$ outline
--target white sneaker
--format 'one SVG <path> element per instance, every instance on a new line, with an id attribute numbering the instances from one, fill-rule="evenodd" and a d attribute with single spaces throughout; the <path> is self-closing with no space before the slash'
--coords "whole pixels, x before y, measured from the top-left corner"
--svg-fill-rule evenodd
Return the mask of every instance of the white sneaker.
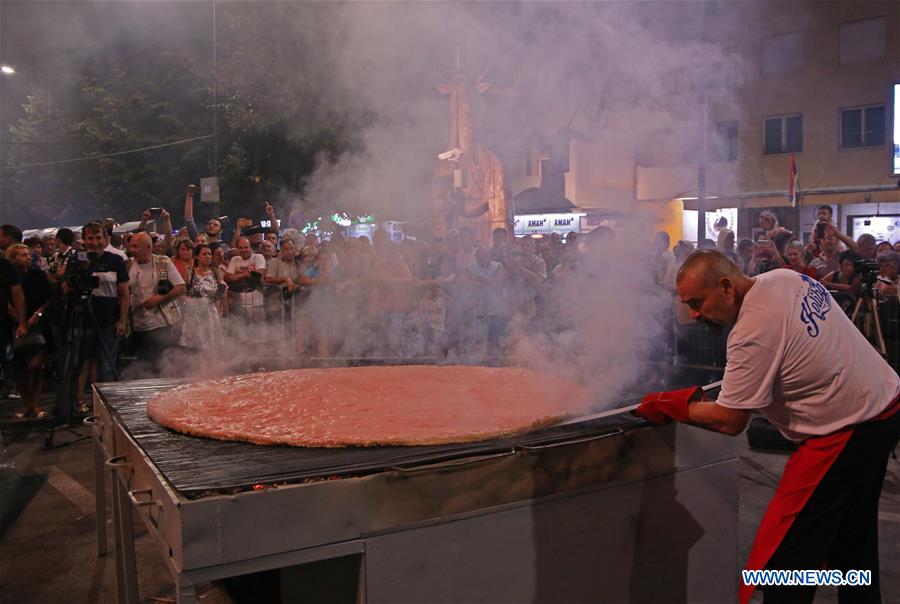
<path id="1" fill-rule="evenodd" d="M 19 400 L 22 398 L 21 394 L 16 391 L 18 390 L 13 390 L 5 397 L 9 400 Z"/>

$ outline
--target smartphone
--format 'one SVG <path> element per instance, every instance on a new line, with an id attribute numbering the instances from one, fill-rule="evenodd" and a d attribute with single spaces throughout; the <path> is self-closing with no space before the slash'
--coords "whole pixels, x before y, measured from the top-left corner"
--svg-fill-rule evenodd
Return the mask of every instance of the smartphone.
<path id="1" fill-rule="evenodd" d="M 820 222 L 816 224 L 816 234 L 817 238 L 821 239 L 825 237 L 826 233 L 826 224 L 824 223 Z"/>
<path id="2" fill-rule="evenodd" d="M 149 211 L 152 216 L 160 216 L 162 212 L 163 208 L 159 207 L 153 207 L 149 208 Z"/>

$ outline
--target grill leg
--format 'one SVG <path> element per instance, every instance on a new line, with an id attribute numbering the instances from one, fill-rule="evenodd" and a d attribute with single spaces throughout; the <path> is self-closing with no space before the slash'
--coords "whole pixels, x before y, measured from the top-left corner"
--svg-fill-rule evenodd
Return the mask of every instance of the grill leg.
<path id="1" fill-rule="evenodd" d="M 113 482 L 113 495 L 114 517 L 117 535 L 116 546 L 117 594 L 119 604 L 139 604 L 138 594 L 134 542 L 132 509 L 124 485 L 116 476 Z"/>
<path id="2" fill-rule="evenodd" d="M 107 553 L 106 499 L 105 488 L 105 469 L 104 457 L 101 446 L 97 440 L 94 441 L 94 463 L 95 485 L 95 515 L 98 544 L 98 556 L 105 556 Z"/>
<path id="3" fill-rule="evenodd" d="M 181 574 L 176 579 L 176 592 L 177 604 L 197 604 L 198 601 L 195 584 L 189 583 Z"/>

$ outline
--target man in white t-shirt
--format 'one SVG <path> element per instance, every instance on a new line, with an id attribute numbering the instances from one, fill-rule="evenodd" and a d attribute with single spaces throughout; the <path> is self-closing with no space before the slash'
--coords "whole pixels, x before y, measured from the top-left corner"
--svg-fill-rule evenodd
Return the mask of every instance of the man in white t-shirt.
<path id="1" fill-rule="evenodd" d="M 136 233 L 129 242 L 132 258 L 128 267 L 132 329 L 135 342 L 135 354 L 141 360 L 150 364 L 154 370 L 158 368 L 158 361 L 165 350 L 176 345 L 180 334 L 180 312 L 174 301 L 177 297 L 184 295 L 186 290 L 184 281 L 174 264 L 167 256 L 155 256 L 152 252 L 152 240 L 147 233 Z"/>
<path id="2" fill-rule="evenodd" d="M 653 394 L 643 400 L 636 413 L 655 423 L 677 420 L 731 435 L 742 433 L 753 410 L 759 411 L 788 438 L 800 444 L 786 468 L 777 491 L 761 523 L 747 563 L 747 569 L 799 570 L 828 568 L 872 570 L 872 585 L 840 587 L 841 596 L 868 602 L 880 601 L 878 580 L 877 509 L 887 461 L 900 435 L 900 378 L 855 327 L 819 282 L 793 271 L 774 271 L 749 279 L 721 253 L 709 249 L 693 253 L 679 270 L 676 287 L 682 302 L 689 307 L 693 319 L 715 329 L 734 326 L 728 337 L 726 368 L 721 392 L 716 402 L 701 401 L 699 389 Z M 765 587 L 765 602 L 812 602 L 815 589 L 810 587 Z M 754 588 L 741 586 L 741 602 L 748 602 Z"/>
<path id="3" fill-rule="evenodd" d="M 237 314 L 243 317 L 250 323 L 259 323 L 265 321 L 264 300 L 261 288 L 262 280 L 266 272 L 266 260 L 261 254 L 253 253 L 249 239 L 242 237 L 236 241 L 237 255 L 230 260 L 224 278 L 229 287 L 229 295 L 234 304 L 232 308 Z"/>

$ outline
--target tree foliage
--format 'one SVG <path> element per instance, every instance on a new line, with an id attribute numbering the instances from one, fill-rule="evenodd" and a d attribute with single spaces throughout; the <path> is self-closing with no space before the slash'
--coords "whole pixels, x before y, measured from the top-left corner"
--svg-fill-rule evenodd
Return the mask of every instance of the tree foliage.
<path id="1" fill-rule="evenodd" d="M 213 134 L 213 71 L 208 57 L 130 38 L 98 48 L 87 61 L 72 67 L 73 77 L 55 83 L 52 89 L 33 89 L 24 103 L 24 117 L 10 128 L 11 149 L 3 173 L 4 219 L 27 226 L 74 224 L 95 217 L 111 216 L 122 222 L 136 219 L 145 206 L 168 206 L 178 222 L 184 186 L 219 171 L 222 202 L 221 212 L 257 217 L 263 201 L 283 192 L 301 196 L 305 180 L 322 158 L 326 161 L 362 148 L 361 131 L 374 119 L 357 100 L 349 101 L 337 78 L 315 50 L 325 33 L 312 28 L 297 28 L 298 21 L 264 13 L 254 4 L 232 3 L 224 11 L 217 73 L 218 97 L 218 166 L 214 166 L 212 138 L 132 153 L 124 152 Z M 107 157 L 62 163 L 54 162 L 95 156 Z"/>

